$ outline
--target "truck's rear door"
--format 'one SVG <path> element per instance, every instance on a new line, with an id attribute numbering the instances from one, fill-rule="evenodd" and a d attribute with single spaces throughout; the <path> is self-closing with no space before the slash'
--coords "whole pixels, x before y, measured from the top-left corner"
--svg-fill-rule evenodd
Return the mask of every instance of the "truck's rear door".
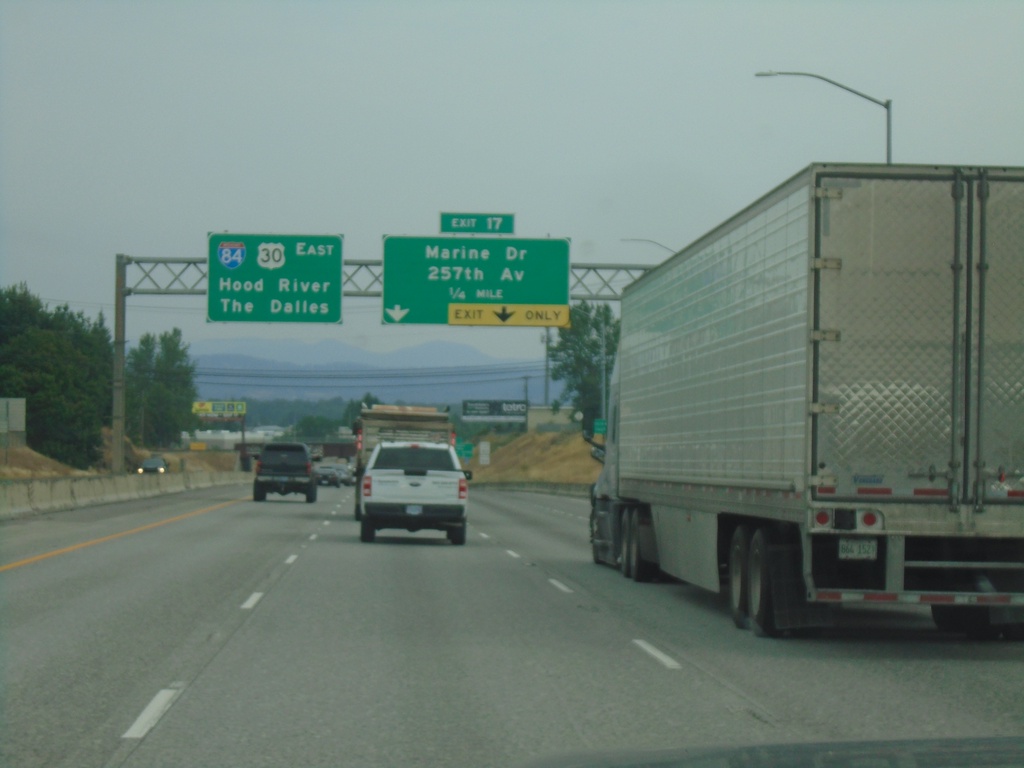
<path id="1" fill-rule="evenodd" d="M 817 499 L 861 499 L 974 503 L 1024 501 L 1024 353 L 1024 178 L 1008 173 L 930 169 L 859 172 L 841 169 L 818 172 L 815 197 L 814 360 L 812 474 L 818 478 Z"/>

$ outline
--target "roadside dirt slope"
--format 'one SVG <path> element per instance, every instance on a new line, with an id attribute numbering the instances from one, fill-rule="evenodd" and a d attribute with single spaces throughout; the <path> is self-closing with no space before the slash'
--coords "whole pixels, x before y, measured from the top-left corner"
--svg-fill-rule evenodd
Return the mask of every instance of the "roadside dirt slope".
<path id="1" fill-rule="evenodd" d="M 473 470 L 475 481 L 488 482 L 537 482 L 579 484 L 589 484 L 595 481 L 602 466 L 590 456 L 590 447 L 577 432 L 567 433 L 551 433 L 529 432 L 510 440 L 504 436 L 494 436 L 487 438 L 492 442 L 490 466 L 480 467 L 478 453 L 468 467 Z"/>
<path id="2" fill-rule="evenodd" d="M 46 457 L 26 447 L 4 449 L 0 447 L 0 479 L 39 479 L 69 477 L 83 477 L 100 473 L 94 470 L 78 470 Z M 235 469 L 238 459 L 234 452 L 153 452 L 134 449 L 126 452 L 126 466 L 133 467 L 152 454 L 164 456 L 172 472 L 187 471 L 230 471 Z"/>

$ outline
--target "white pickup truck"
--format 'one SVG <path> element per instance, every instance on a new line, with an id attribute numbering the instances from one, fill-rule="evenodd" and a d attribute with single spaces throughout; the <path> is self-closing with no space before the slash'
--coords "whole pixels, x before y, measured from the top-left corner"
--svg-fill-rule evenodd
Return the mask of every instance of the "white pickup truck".
<path id="1" fill-rule="evenodd" d="M 362 477 L 357 496 L 358 514 L 361 524 L 361 542 L 373 542 L 378 529 L 405 529 L 412 532 L 426 529 L 443 530 L 452 544 L 463 545 L 466 540 L 466 512 L 470 471 L 462 470 L 455 450 L 446 442 L 415 442 L 383 441 L 374 448 Z"/>

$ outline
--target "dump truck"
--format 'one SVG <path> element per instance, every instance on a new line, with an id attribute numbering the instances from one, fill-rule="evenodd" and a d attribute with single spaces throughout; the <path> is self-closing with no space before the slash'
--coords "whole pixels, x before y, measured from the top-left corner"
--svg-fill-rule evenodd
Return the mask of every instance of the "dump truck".
<path id="1" fill-rule="evenodd" d="M 635 281 L 621 295 L 621 337 L 609 390 L 608 434 L 594 454 L 605 462 L 591 495 L 590 530 L 594 562 L 612 565 L 639 582 L 662 573 L 727 596 L 734 623 L 768 637 L 832 624 L 840 607 L 856 603 L 928 607 L 939 630 L 1020 640 L 1024 626 L 1024 168 L 838 164 L 812 164 Z"/>
<path id="2" fill-rule="evenodd" d="M 370 406 L 363 405 L 358 417 L 352 427 L 356 445 L 355 466 L 355 485 L 359 489 L 370 456 L 378 443 L 384 440 L 414 442 L 443 442 L 455 446 L 455 431 L 447 409 L 429 406 L 374 404 Z M 357 492 L 355 502 L 354 515 L 356 520 L 361 520 L 361 511 Z"/>

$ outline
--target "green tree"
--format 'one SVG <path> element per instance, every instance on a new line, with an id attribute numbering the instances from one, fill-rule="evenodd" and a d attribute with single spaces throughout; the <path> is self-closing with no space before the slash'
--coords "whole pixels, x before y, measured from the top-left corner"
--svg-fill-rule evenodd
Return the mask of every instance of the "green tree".
<path id="1" fill-rule="evenodd" d="M 336 419 L 320 416 L 307 416 L 300 418 L 291 431 L 297 439 L 309 441 L 323 441 L 336 440 L 338 436 L 338 429 L 343 423 L 341 419 Z"/>
<path id="2" fill-rule="evenodd" d="M 91 320 L 64 305 L 51 310 L 22 285 L 0 290 L 0 394 L 6 397 L 25 397 L 27 407 L 26 420 L 27 444 L 36 451 L 74 467 L 85 468 L 99 464 L 101 459 L 102 427 L 110 424 L 110 401 L 113 349 L 111 337 L 101 314 L 97 320 Z"/>
<path id="3" fill-rule="evenodd" d="M 140 445 L 145 445 L 149 434 L 147 431 L 148 413 L 150 406 L 152 385 L 155 380 L 156 337 L 151 334 L 143 334 L 137 346 L 128 350 L 125 359 L 125 432 Z"/>
<path id="4" fill-rule="evenodd" d="M 342 416 L 342 423 L 347 426 L 351 426 L 360 415 L 363 405 L 369 407 L 375 404 L 380 404 L 382 401 L 367 391 L 362 398 L 349 401 Z"/>
<path id="5" fill-rule="evenodd" d="M 567 399 L 574 410 L 583 414 L 583 430 L 592 432 L 594 418 L 602 417 L 602 370 L 605 375 L 604 388 L 610 380 L 619 338 L 620 325 L 607 303 L 593 304 L 584 301 L 573 306 L 570 311 L 571 328 L 559 330 L 557 343 L 551 349 L 551 376 L 553 380 L 566 382 L 563 397 Z"/>
<path id="6" fill-rule="evenodd" d="M 130 350 L 126 356 L 125 372 L 126 386 L 126 427 L 129 434 L 142 445 L 168 446 L 177 443 L 181 432 L 190 430 L 196 426 L 197 420 L 190 409 L 198 396 L 195 380 L 195 365 L 191 360 L 180 329 L 176 328 L 157 337 L 144 333 L 136 347 Z"/>

